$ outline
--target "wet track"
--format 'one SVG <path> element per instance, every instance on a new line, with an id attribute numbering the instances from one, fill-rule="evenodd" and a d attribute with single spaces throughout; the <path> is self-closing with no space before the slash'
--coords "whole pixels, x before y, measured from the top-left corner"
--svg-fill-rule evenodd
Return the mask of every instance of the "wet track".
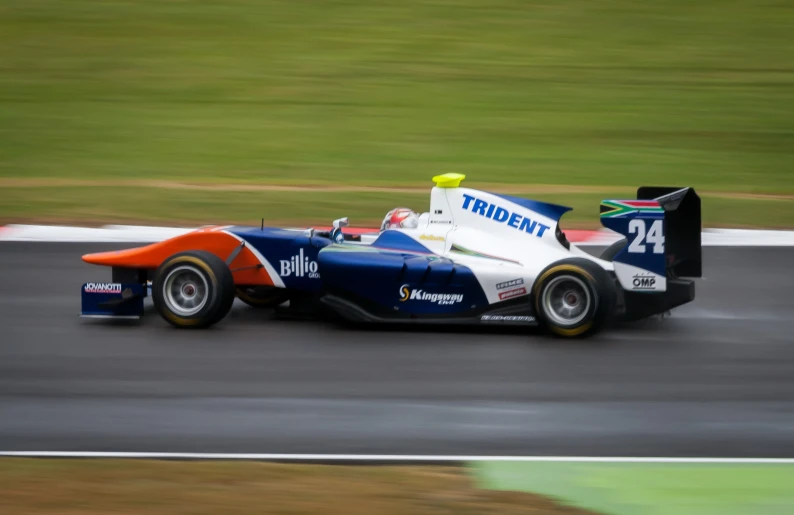
<path id="1" fill-rule="evenodd" d="M 698 300 L 663 321 L 652 320 L 613 330 L 583 342 L 565 342 L 520 332 L 364 330 L 320 323 L 268 320 L 270 314 L 237 305 L 227 320 L 210 330 L 197 332 L 174 330 L 150 310 L 141 323 L 113 324 L 78 319 L 80 285 L 87 280 L 109 280 L 109 271 L 82 264 L 80 254 L 119 246 L 78 244 L 0 243 L 0 450 L 158 451 L 312 453 L 682 456 L 794 456 L 794 275 L 791 270 L 794 248 L 704 248 L 706 277 L 698 283 Z"/>

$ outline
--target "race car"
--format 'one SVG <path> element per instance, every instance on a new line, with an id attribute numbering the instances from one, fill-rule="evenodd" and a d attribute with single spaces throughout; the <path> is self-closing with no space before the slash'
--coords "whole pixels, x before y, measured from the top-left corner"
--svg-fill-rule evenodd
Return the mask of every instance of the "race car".
<path id="1" fill-rule="evenodd" d="M 82 317 L 139 318 L 144 314 L 144 298 L 150 296 L 159 315 L 178 328 L 206 328 L 224 319 L 236 298 L 254 307 L 279 307 L 279 311 L 306 318 L 328 314 L 351 321 L 370 323 L 441 324 L 487 324 L 539 326 L 560 337 L 579 337 L 593 334 L 613 320 L 635 320 L 659 314 L 694 300 L 694 281 L 702 275 L 700 198 L 692 188 L 639 187 L 636 200 L 603 200 L 600 217 L 602 225 L 624 236 L 597 257 L 569 243 L 558 222 L 569 207 L 462 187 L 465 176 L 456 173 L 435 176 L 428 211 L 420 214 L 404 208 L 390 211 L 378 232 L 351 234 L 346 218 L 337 219 L 330 230 L 226 226 L 207 227 L 140 248 L 83 255 L 84 262 L 112 267 L 111 283 L 87 283 L 82 286 Z"/>

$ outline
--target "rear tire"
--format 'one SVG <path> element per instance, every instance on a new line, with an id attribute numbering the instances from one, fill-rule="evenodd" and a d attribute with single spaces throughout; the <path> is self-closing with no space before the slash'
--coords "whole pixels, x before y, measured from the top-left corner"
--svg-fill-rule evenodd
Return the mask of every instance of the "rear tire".
<path id="1" fill-rule="evenodd" d="M 152 296 L 155 307 L 163 318 L 175 327 L 184 328 L 206 328 L 222 320 L 230 311 L 235 295 L 234 282 L 231 271 L 223 261 L 212 253 L 201 251 L 189 251 L 176 254 L 165 260 L 156 271 L 152 286 Z"/>
<path id="2" fill-rule="evenodd" d="M 581 258 L 574 258 L 556 262 L 543 271 L 535 282 L 533 289 L 533 296 L 536 312 L 541 322 L 549 331 L 558 336 L 571 338 L 592 335 L 604 326 L 611 318 L 615 308 L 616 292 L 608 273 L 598 265 L 589 260 Z"/>

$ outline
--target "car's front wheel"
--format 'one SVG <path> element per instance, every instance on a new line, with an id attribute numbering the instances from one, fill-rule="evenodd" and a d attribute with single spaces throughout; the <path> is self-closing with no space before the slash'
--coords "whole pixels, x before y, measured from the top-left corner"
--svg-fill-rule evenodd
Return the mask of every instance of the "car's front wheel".
<path id="1" fill-rule="evenodd" d="M 216 323 L 226 316 L 231 308 L 235 295 L 234 282 L 231 271 L 223 261 L 212 253 L 201 251 L 189 251 L 175 254 L 164 261 L 156 271 L 152 284 L 152 295 L 154 306 L 165 320 L 179 328 L 204 328 Z"/>
<path id="2" fill-rule="evenodd" d="M 616 292 L 607 272 L 595 263 L 581 258 L 560 261 L 553 264 L 543 271 L 535 282 L 533 293 L 536 311 L 540 320 L 547 329 L 556 335 L 564 337 L 580 337 L 590 335 L 598 331 L 608 321 L 614 310 Z"/>

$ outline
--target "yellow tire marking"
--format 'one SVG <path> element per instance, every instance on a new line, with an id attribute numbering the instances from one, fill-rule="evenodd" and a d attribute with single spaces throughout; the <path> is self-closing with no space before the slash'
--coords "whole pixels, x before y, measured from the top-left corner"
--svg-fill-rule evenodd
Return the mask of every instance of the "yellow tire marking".
<path id="1" fill-rule="evenodd" d="M 540 291 L 542 283 L 551 275 L 560 272 L 572 272 L 585 277 L 593 283 L 596 282 L 591 275 L 585 270 L 575 265 L 562 264 L 554 267 L 548 270 L 539 278 L 535 282 L 534 293 L 536 309 L 538 313 L 542 312 L 540 308 Z M 547 325 L 552 332 L 561 336 L 571 337 L 580 335 L 589 330 L 593 323 L 591 319 L 590 321 L 583 325 L 575 328 L 567 329 L 548 324 Z"/>
<path id="2" fill-rule="evenodd" d="M 204 271 L 205 271 L 211 283 L 213 288 L 217 288 L 217 280 L 212 270 L 204 261 L 192 256 L 180 256 L 169 260 L 164 263 L 164 268 L 174 264 L 187 263 L 195 265 Z M 176 324 L 185 327 L 197 325 L 203 321 L 203 318 L 183 318 L 166 309 L 164 315 Z"/>

